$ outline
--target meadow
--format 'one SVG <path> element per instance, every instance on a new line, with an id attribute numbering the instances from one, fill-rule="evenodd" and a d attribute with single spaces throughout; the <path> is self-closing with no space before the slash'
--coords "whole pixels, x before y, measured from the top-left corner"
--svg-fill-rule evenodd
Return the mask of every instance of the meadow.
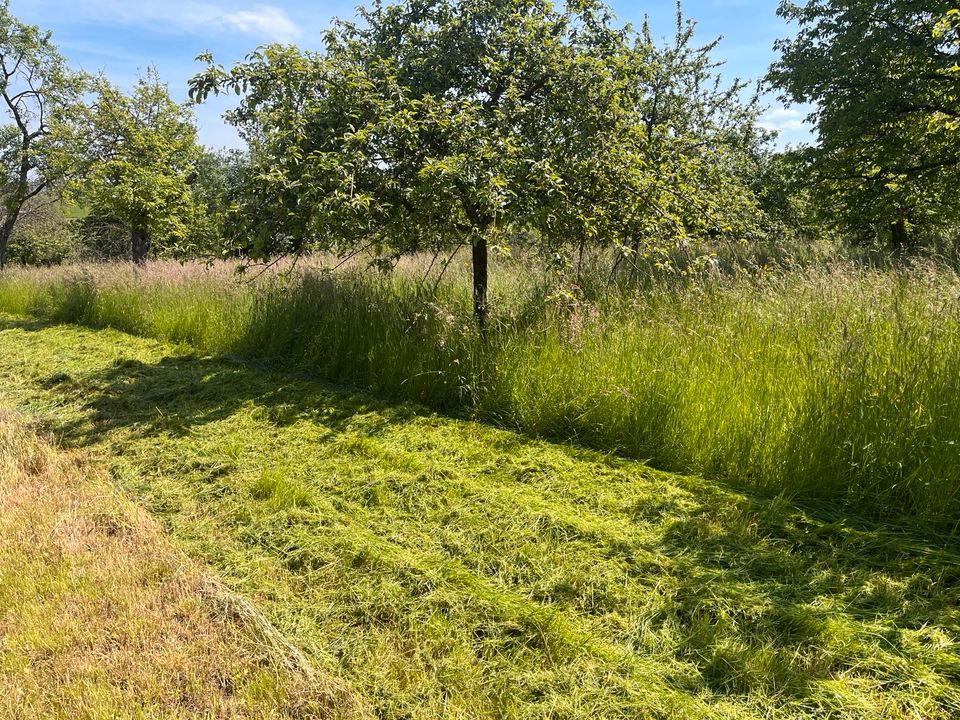
<path id="1" fill-rule="evenodd" d="M 71 717 L 70 708 L 111 717 L 551 718 L 950 720 L 960 714 L 957 587 L 960 557 L 947 536 L 842 512 L 831 502 L 793 502 L 737 490 L 703 478 L 665 473 L 614 455 L 543 441 L 307 377 L 125 333 L 6 316 L 0 320 L 0 401 L 24 414 L 62 457 L 49 466 L 70 468 L 78 458 L 162 525 L 164 537 L 236 596 L 246 599 L 312 672 L 271 681 L 270 665 L 235 663 L 232 647 L 266 649 L 240 627 L 216 664 L 189 644 L 174 644 L 167 675 L 148 662 L 194 626 L 191 615 L 161 603 L 141 618 L 127 588 L 184 582 L 181 576 L 138 561 L 142 531 L 117 532 L 90 546 L 82 564 L 63 554 L 44 566 L 43 544 L 25 555 L 32 564 L 0 601 L 26 597 L 40 612 L 14 615 L 30 632 L 8 633 L 0 657 L 0 685 L 15 702 L 21 687 L 34 701 L 73 700 L 44 716 Z M 116 514 L 100 495 L 72 503 L 68 484 L 54 472 L 38 513 L 64 506 L 93 515 L 93 528 L 111 528 Z M 96 657 L 85 665 L 113 704 L 97 706 L 78 679 L 77 662 Z M 106 581 L 64 587 L 103 552 Z M 158 704 L 142 708 L 128 701 L 146 679 L 161 683 Z M 79 593 L 91 607 L 115 608 L 93 625 L 67 603 Z M 116 632 L 95 638 L 110 618 L 133 627 L 132 642 L 117 649 Z M 147 644 L 155 619 L 180 612 L 181 624 L 160 632 L 160 651 Z M 21 553 L 0 554 L 0 568 L 25 568 Z M 15 514 L 0 529 L 21 535 L 30 529 Z M 26 686 L 17 668 L 25 661 L 37 668 Z M 17 590 L 37 577 L 41 590 Z M 140 647 L 139 662 L 123 664 Z"/>
<path id="2" fill-rule="evenodd" d="M 957 720 L 960 716 L 960 70 L 960 10 L 947 3 L 811 0 L 702 11 L 706 22 L 621 0 L 380 0 L 327 22 L 320 3 L 167 3 L 172 7 L 66 12 L 53 0 L 23 10 L 45 27 L 21 20 L 0 0 L 0 720 Z M 136 58 L 160 57 L 172 76 Z M 730 52 L 714 31 L 733 29 Z"/>
<path id="3" fill-rule="evenodd" d="M 817 498 L 863 514 L 921 522 L 940 532 L 953 532 L 960 517 L 960 388 L 956 378 L 960 351 L 960 279 L 953 270 L 927 264 L 888 270 L 838 264 L 828 269 L 745 272 L 658 283 L 610 284 L 599 270 L 584 272 L 578 285 L 518 269 L 522 264 L 501 260 L 492 277 L 494 317 L 487 333 L 478 333 L 469 316 L 466 266 L 457 261 L 439 281 L 424 259 L 412 259 L 385 275 L 354 265 L 327 272 L 316 264 L 238 281 L 230 265 L 156 263 L 143 270 L 117 265 L 9 271 L 0 280 L 0 310 L 47 320 L 110 328 L 186 346 L 196 353 L 260 361 L 361 388 L 390 399 L 414 401 L 443 412 L 644 461 L 659 469 L 696 474 L 767 494 Z"/>

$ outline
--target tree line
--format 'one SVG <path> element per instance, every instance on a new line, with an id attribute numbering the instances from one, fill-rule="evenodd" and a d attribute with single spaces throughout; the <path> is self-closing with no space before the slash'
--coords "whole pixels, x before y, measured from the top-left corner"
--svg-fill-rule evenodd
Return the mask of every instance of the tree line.
<path id="1" fill-rule="evenodd" d="M 724 81 L 714 42 L 697 45 L 693 23 L 679 12 L 673 37 L 658 43 L 647 26 L 622 26 L 602 0 L 401 0 L 371 3 L 353 20 L 334 20 L 318 52 L 277 44 L 260 47 L 229 68 L 202 54 L 202 69 L 189 83 L 190 103 L 176 104 L 156 70 L 148 69 L 128 93 L 103 78 L 72 70 L 46 31 L 18 21 L 0 0 L 0 88 L 7 121 L 0 125 L 0 263 L 6 262 L 12 238 L 46 207 L 73 208 L 69 242 L 142 263 L 153 253 L 190 257 L 230 256 L 261 260 L 305 252 L 366 253 L 386 264 L 407 253 L 430 252 L 441 258 L 468 247 L 473 261 L 473 309 L 481 326 L 486 322 L 489 255 L 524 247 L 566 263 L 588 251 L 606 251 L 624 268 L 695 240 L 708 246 L 762 242 L 802 244 L 828 234 L 853 243 L 886 243 L 895 253 L 915 253 L 930 237 L 955 237 L 960 215 L 960 12 L 941 0 L 812 0 L 804 5 L 783 1 L 777 12 L 798 28 L 795 37 L 777 42 L 780 57 L 754 92 L 739 80 Z M 779 152 L 760 125 L 760 89 L 775 89 L 784 103 L 811 103 L 815 143 Z M 191 105 L 223 92 L 237 95 L 237 106 L 225 116 L 246 143 L 244 151 L 212 152 L 198 145 Z M 34 243 L 52 237 L 41 222 Z"/>

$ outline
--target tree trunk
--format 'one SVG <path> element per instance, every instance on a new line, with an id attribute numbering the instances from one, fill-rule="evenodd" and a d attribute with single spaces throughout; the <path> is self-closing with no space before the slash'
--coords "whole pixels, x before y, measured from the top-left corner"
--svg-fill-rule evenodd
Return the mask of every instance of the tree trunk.
<path id="1" fill-rule="evenodd" d="M 485 331 L 487 323 L 488 260 L 488 251 L 486 238 L 481 235 L 472 243 L 473 296 L 473 309 L 476 320 L 481 332 Z"/>
<path id="2" fill-rule="evenodd" d="M 10 238 L 17 218 L 17 214 L 10 214 L 6 219 L 0 229 L 0 271 L 4 268 L 6 260 L 6 254 Z"/>
<path id="3" fill-rule="evenodd" d="M 910 244 L 910 239 L 907 230 L 905 221 L 901 218 L 891 223 L 891 244 L 893 252 L 898 255 L 907 255 L 911 249 Z"/>
<path id="4" fill-rule="evenodd" d="M 145 265 L 150 248 L 150 241 L 148 233 L 144 230 L 139 228 L 131 228 L 131 257 L 133 262 L 138 265 Z"/>
<path id="5" fill-rule="evenodd" d="M 632 242 L 631 251 L 632 249 L 630 276 L 630 284 L 636 284 L 639 280 L 639 268 L 638 259 L 640 251 L 640 237 L 635 237 Z"/>

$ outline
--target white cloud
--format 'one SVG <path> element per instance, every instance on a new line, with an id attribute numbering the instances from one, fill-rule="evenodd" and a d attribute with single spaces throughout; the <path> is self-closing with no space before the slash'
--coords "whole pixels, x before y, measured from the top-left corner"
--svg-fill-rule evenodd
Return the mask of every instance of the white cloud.
<path id="1" fill-rule="evenodd" d="M 105 24 L 136 25 L 158 31 L 202 35 L 212 33 L 238 33 L 266 41 L 291 42 L 302 36 L 301 30 L 282 8 L 266 4 L 248 5 L 230 0 L 211 2 L 192 0 L 141 0 L 135 3 L 128 0 L 78 0 L 65 9 L 61 3 L 45 3 L 62 18 L 66 14 L 76 22 L 93 21 Z"/>
<path id="2" fill-rule="evenodd" d="M 806 113 L 796 108 L 774 107 L 763 114 L 759 119 L 758 125 L 767 130 L 779 132 L 805 130 L 807 127 L 804 121 Z"/>
<path id="3" fill-rule="evenodd" d="M 243 33 L 266 36 L 273 40 L 284 41 L 293 41 L 301 35 L 300 29 L 296 26 L 282 9 L 266 5 L 258 5 L 248 10 L 241 10 L 223 15 L 222 22 L 226 27 Z"/>

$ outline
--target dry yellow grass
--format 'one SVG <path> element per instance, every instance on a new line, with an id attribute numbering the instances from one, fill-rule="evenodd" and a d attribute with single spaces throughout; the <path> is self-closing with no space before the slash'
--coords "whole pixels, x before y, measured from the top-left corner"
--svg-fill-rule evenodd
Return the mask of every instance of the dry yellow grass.
<path id="1" fill-rule="evenodd" d="M 284 647 L 248 604 L 229 595 L 172 545 L 154 520 L 118 493 L 81 455 L 61 451 L 42 441 L 23 416 L 0 410 L 0 718 L 247 718 L 330 717 L 350 708 L 346 698 L 305 666 L 303 659 Z"/>

